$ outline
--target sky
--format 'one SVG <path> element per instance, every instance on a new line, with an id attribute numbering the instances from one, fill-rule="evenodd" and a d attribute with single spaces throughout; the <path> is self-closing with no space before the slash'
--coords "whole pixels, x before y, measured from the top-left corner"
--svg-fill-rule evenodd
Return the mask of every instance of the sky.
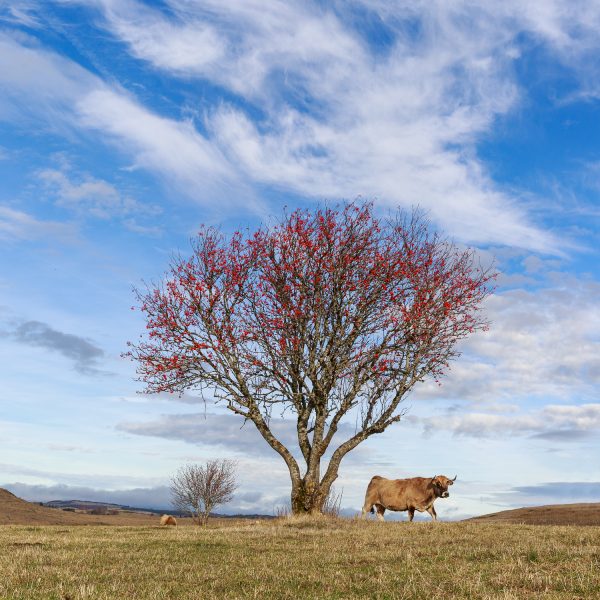
<path id="1" fill-rule="evenodd" d="M 454 519 L 528 505 L 600 500 L 600 142 L 600 1 L 424 1 L 135 0 L 0 0 L 0 485 L 29 500 L 88 499 L 160 508 L 169 506 L 169 479 L 182 464 L 215 458 L 237 459 L 240 489 L 223 513 L 272 513 L 289 502 L 289 476 L 283 462 L 253 429 L 220 406 L 193 396 L 144 395 L 133 364 L 120 356 L 145 328 L 132 289 L 161 279 L 173 255 L 190 253 L 190 241 L 203 223 L 230 233 L 278 218 L 285 208 L 310 208 L 361 198 L 373 201 L 378 214 L 419 206 L 458 245 L 472 247 L 499 270 L 496 292 L 484 303 L 490 328 L 467 339 L 441 386 L 428 381 L 415 388 L 403 403 L 404 420 L 360 446 L 343 461 L 336 486 L 345 515 L 359 511 L 370 477 L 458 476 L 450 498 L 436 503 L 440 519 Z M 277 423 L 282 438 L 294 441 L 290 422 Z"/>

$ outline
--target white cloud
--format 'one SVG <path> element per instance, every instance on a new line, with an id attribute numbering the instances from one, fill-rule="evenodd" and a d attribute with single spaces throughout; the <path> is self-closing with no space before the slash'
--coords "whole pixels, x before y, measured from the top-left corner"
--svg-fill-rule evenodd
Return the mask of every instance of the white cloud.
<path id="1" fill-rule="evenodd" d="M 0 240 L 14 241 L 33 240 L 45 240 L 50 237 L 66 242 L 74 242 L 77 238 L 77 233 L 74 227 L 67 223 L 44 220 L 39 220 L 27 213 L 5 206 L 0 206 Z"/>
<path id="2" fill-rule="evenodd" d="M 541 9 L 512 2 L 475 5 L 469 2 L 392 2 L 364 4 L 363 10 L 376 12 L 391 41 L 385 48 L 373 48 L 353 16 L 359 2 L 325 8 L 317 3 L 273 1 L 269 3 L 235 0 L 231 2 L 168 0 L 164 11 L 134 0 L 63 0 L 63 4 L 88 4 L 101 11 L 105 27 L 129 48 L 131 55 L 174 77 L 201 78 L 235 94 L 242 102 L 222 101 L 219 92 L 203 101 L 210 106 L 204 118 L 205 136 L 190 122 L 170 120 L 154 114 L 119 89 L 113 89 L 95 80 L 87 93 L 67 91 L 76 107 L 80 125 L 101 132 L 134 157 L 135 164 L 163 175 L 206 204 L 222 203 L 223 198 L 243 194 L 256 204 L 251 188 L 265 184 L 315 198 L 377 197 L 381 205 L 422 205 L 453 236 L 468 242 L 508 244 L 546 252 L 558 252 L 556 238 L 532 224 L 520 195 L 496 186 L 477 157 L 474 145 L 493 128 L 497 118 L 517 108 L 524 91 L 519 89 L 512 67 L 534 39 L 580 75 L 575 57 L 586 56 L 599 45 L 595 32 L 600 12 L 596 4 L 550 1 Z M 248 104 L 259 111 L 261 117 L 249 119 Z"/>
<path id="3" fill-rule="evenodd" d="M 35 14 L 38 8 L 36 0 L 0 0 L 0 20 L 8 23 L 22 25 L 35 28 L 40 27 L 41 23 Z"/>
<path id="4" fill-rule="evenodd" d="M 519 96 L 510 65 L 518 57 L 516 37 L 523 31 L 530 31 L 533 25 L 514 8 L 477 7 L 464 3 L 402 3 L 367 6 L 367 10 L 378 9 L 394 40 L 382 56 L 375 55 L 360 31 L 348 26 L 352 6 L 338 7 L 338 14 L 312 3 L 271 1 L 266 10 L 263 3 L 169 0 L 170 15 L 134 1 L 92 0 L 102 10 L 107 28 L 129 46 L 131 54 L 176 77 L 202 77 L 233 92 L 259 107 L 265 116 L 256 124 L 240 107 L 218 106 L 207 119 L 212 139 L 251 182 L 272 185 L 317 198 L 377 197 L 382 204 L 423 205 L 454 236 L 471 242 L 511 244 L 546 251 L 555 250 L 555 239 L 530 224 L 518 198 L 496 187 L 473 152 L 473 143 L 492 128 L 495 118 L 514 108 Z M 535 32 L 555 45 L 558 17 L 549 14 Z M 418 36 L 401 18 L 419 21 Z"/>
<path id="5" fill-rule="evenodd" d="M 210 25 L 198 22 L 177 27 L 164 21 L 159 12 L 127 0 L 104 0 L 96 3 L 102 5 L 106 15 L 118 35 L 129 44 L 133 54 L 138 58 L 150 61 L 158 67 L 186 74 L 191 73 L 202 73 L 207 66 L 213 65 L 222 58 L 225 49 L 222 39 Z"/>
<path id="6" fill-rule="evenodd" d="M 109 89 L 98 89 L 77 100 L 76 109 L 80 117 L 80 123 L 90 129 L 96 130 L 113 140 L 122 149 L 126 150 L 135 157 L 136 165 L 163 175 L 177 184 L 181 190 L 186 190 L 189 195 L 196 195 L 198 200 L 210 203 L 219 193 L 215 185 L 234 186 L 236 182 L 235 174 L 218 149 L 212 146 L 195 128 L 191 122 L 177 121 L 158 116 L 124 94 Z"/>
<path id="7" fill-rule="evenodd" d="M 490 130 L 496 117 L 512 109 L 519 97 L 510 66 L 516 55 L 506 46 L 516 33 L 496 24 L 487 11 L 475 11 L 463 20 L 467 8 L 412 4 L 399 6 L 397 13 L 421 20 L 420 36 L 392 18 L 387 24 L 394 40 L 382 55 L 375 54 L 360 31 L 348 25 L 351 8 L 339 8 L 341 15 L 313 3 L 272 1 L 266 9 L 263 2 L 168 1 L 168 14 L 136 1 L 81 0 L 100 9 L 110 32 L 127 44 L 132 55 L 172 75 L 186 78 L 201 77 L 253 105 L 262 116 L 251 122 L 245 110 L 222 101 L 218 96 L 204 98 L 210 107 L 205 116 L 206 137 L 190 123 L 157 116 L 119 89 L 111 88 L 88 73 L 71 73 L 58 93 L 54 88 L 61 76 L 51 71 L 43 85 L 75 108 L 75 124 L 110 136 L 118 147 L 133 156 L 136 165 L 164 175 L 190 195 L 207 205 L 223 205 L 223 198 L 242 197 L 260 211 L 252 190 L 265 184 L 316 198 L 376 197 L 382 205 L 417 204 L 427 208 L 444 229 L 461 240 L 512 244 L 544 251 L 554 251 L 555 239 L 529 222 L 518 197 L 496 188 L 474 153 L 474 142 Z M 42 57 L 56 72 L 58 57 Z M 25 70 L 29 88 L 34 77 Z"/>
<path id="8" fill-rule="evenodd" d="M 112 184 L 104 180 L 95 178 L 88 174 L 84 174 L 76 178 L 66 170 L 54 169 L 43 169 L 37 173 L 38 178 L 56 195 L 56 204 L 81 214 L 103 219 L 157 215 L 160 211 L 160 207 L 141 203 L 129 196 L 123 194 Z"/>
<path id="9" fill-rule="evenodd" d="M 600 47 L 595 31 L 600 18 L 599 3 L 569 3 L 553 0 L 536 9 L 513 2 L 474 5 L 469 2 L 367 2 L 362 9 L 376 13 L 391 39 L 385 48 L 372 48 L 353 15 L 360 2 L 330 8 L 307 2 L 205 1 L 168 0 L 164 11 L 134 0 L 63 0 L 63 4 L 88 4 L 101 10 L 106 28 L 127 45 L 132 55 L 175 77 L 204 79 L 237 96 L 243 103 L 223 101 L 218 93 L 203 99 L 208 107 L 201 134 L 193 123 L 158 116 L 118 88 L 111 87 L 67 60 L 2 39 L 7 56 L 4 77 L 9 100 L 0 101 L 0 109 L 16 111 L 15 93 L 26 88 L 38 108 L 62 113 L 62 119 L 79 128 L 100 132 L 133 157 L 135 165 L 159 173 L 188 194 L 209 205 L 222 204 L 224 198 L 243 196 L 259 209 L 252 190 L 265 184 L 315 198 L 377 197 L 381 205 L 422 205 L 452 235 L 467 242 L 508 244 L 546 252 L 558 251 L 554 236 L 533 225 L 518 193 L 497 187 L 476 155 L 475 143 L 493 128 L 497 118 L 516 108 L 523 94 L 514 76 L 513 66 L 534 39 L 581 77 L 580 59 Z M 261 114 L 249 119 L 248 103 Z"/>
<path id="10" fill-rule="evenodd" d="M 122 152 L 133 157 L 134 166 L 147 169 L 164 178 L 179 191 L 201 203 L 209 205 L 215 203 L 222 207 L 236 204 L 253 207 L 254 198 L 248 190 L 244 193 L 234 170 L 218 149 L 199 133 L 191 122 L 174 120 L 157 115 L 143 106 L 121 89 L 111 88 L 98 78 L 70 61 L 35 46 L 29 38 L 18 40 L 0 32 L 0 120 L 10 120 L 18 123 L 25 119 L 27 126 L 31 126 L 31 119 L 41 122 L 45 128 L 71 135 L 75 132 L 99 134 L 101 139 L 115 145 Z M 113 193 L 105 186 L 97 181 L 80 192 L 101 193 L 105 199 Z M 72 201 L 76 190 L 70 189 Z"/>
<path id="11" fill-rule="evenodd" d="M 43 118 L 43 125 L 46 130 L 64 128 L 72 116 L 73 99 L 84 95 L 101 83 L 94 76 L 74 63 L 39 48 L 35 40 L 25 36 L 12 37 L 0 32 L 0 119 L 18 122 L 25 118 L 39 120 L 40 114 Z"/>
<path id="12" fill-rule="evenodd" d="M 456 435 L 479 437 L 523 435 L 527 434 L 544 439 L 559 441 L 581 440 L 589 435 L 600 433 L 600 403 L 565 406 L 561 405 L 548 405 L 537 411 L 532 411 L 526 414 L 506 415 L 483 413 L 471 413 L 460 415 L 445 415 L 421 418 L 415 417 L 409 418 L 414 422 L 421 423 L 428 434 L 438 431 L 449 431 Z"/>
<path id="13" fill-rule="evenodd" d="M 415 389 L 415 396 L 423 398 L 441 397 L 480 403 L 513 402 L 533 397 L 563 401 L 573 398 L 583 401 L 595 399 L 600 381 L 600 307 L 597 302 L 600 292 L 600 284 L 593 280 L 576 278 L 563 272 L 546 272 L 541 286 L 534 289 L 515 289 L 495 294 L 486 301 L 485 312 L 491 323 L 489 331 L 475 334 L 462 345 L 463 355 L 453 364 L 441 388 L 430 382 Z"/>

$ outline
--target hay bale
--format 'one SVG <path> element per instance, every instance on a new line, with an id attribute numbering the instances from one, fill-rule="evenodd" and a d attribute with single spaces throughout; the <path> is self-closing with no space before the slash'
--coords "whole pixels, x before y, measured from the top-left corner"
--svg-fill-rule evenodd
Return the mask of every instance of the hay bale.
<path id="1" fill-rule="evenodd" d="M 165 514 L 161 516 L 160 523 L 161 526 L 177 526 L 176 518 L 170 515 Z"/>

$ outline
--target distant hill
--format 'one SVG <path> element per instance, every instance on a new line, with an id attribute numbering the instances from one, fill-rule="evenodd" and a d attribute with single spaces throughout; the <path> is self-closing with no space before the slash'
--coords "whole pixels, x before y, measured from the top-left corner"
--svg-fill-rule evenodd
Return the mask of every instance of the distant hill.
<path id="1" fill-rule="evenodd" d="M 521 508 L 494 513 L 466 519 L 469 522 L 494 523 L 506 523 L 536 525 L 591 525 L 600 526 L 600 503 L 582 503 L 578 504 L 563 504 Z"/>
<path id="2" fill-rule="evenodd" d="M 178 511 L 174 511 L 173 508 L 164 508 L 158 509 L 134 507 L 112 503 L 104 502 L 80 500 L 54 500 L 42 503 L 45 507 L 65 510 L 72 509 L 80 511 L 88 511 L 100 509 L 123 511 L 138 512 L 157 514 L 161 515 L 166 513 L 183 517 L 187 515 Z"/>
<path id="3" fill-rule="evenodd" d="M 53 501 L 46 503 L 38 503 L 28 502 L 16 496 L 7 490 L 0 488 L 0 525 L 133 525 L 150 525 L 158 523 L 158 516 L 165 513 L 176 515 L 181 524 L 191 523 L 191 519 L 172 509 L 152 509 L 138 508 L 116 504 L 81 500 Z M 268 519 L 274 517 L 265 515 L 223 515 L 211 513 L 211 519 L 237 520 L 242 519 Z M 104 508 L 108 514 L 90 514 L 90 511 L 101 512 L 97 510 Z"/>
<path id="4" fill-rule="evenodd" d="M 71 509 L 82 511 L 87 511 L 104 508 L 109 511 L 114 510 L 141 513 L 151 513 L 157 515 L 170 514 L 180 518 L 188 517 L 189 513 L 176 510 L 172 508 L 163 508 L 159 509 L 135 507 L 117 504 L 92 501 L 78 500 L 56 500 L 43 503 L 42 505 L 50 508 Z M 211 518 L 216 518 L 225 519 L 229 518 L 236 519 L 269 519 L 274 517 L 270 515 L 253 514 L 245 515 L 231 515 L 216 513 L 210 513 Z"/>
<path id="5" fill-rule="evenodd" d="M 155 514 L 145 513 L 130 513 L 120 512 L 116 515 L 107 516 L 101 515 L 92 515 L 73 509 L 67 510 L 49 507 L 35 503 L 28 502 L 19 498 L 7 490 L 0 488 L 0 525 L 90 525 L 94 524 L 101 525 L 117 524 L 128 525 L 145 525 L 152 524 L 157 518 Z"/>

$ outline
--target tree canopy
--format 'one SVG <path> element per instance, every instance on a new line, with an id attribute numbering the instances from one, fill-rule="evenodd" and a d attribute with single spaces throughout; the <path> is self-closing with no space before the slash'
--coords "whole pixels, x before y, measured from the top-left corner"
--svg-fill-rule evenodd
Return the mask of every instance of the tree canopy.
<path id="1" fill-rule="evenodd" d="M 401 418 L 400 402 L 414 385 L 428 377 L 439 378 L 459 352 L 456 343 L 487 324 L 479 309 L 491 289 L 492 270 L 481 267 L 471 249 L 461 249 L 440 236 L 420 213 L 399 211 L 392 217 L 378 220 L 371 204 L 348 204 L 338 209 L 296 210 L 271 227 L 262 227 L 250 235 L 237 232 L 230 237 L 212 228 L 203 228 L 194 241 L 191 256 L 174 258 L 164 281 L 137 293 L 149 332 L 128 353 L 138 362 L 138 374 L 149 392 L 198 390 L 207 388 L 234 413 L 254 423 L 261 435 L 287 463 L 292 482 L 292 509 L 296 512 L 320 510 L 345 455 L 368 437 L 381 432 Z M 294 418 L 303 466 L 271 430 L 270 420 L 284 413 Z M 352 413 L 357 430 L 334 448 L 327 466 L 320 464 L 343 420 Z"/>

